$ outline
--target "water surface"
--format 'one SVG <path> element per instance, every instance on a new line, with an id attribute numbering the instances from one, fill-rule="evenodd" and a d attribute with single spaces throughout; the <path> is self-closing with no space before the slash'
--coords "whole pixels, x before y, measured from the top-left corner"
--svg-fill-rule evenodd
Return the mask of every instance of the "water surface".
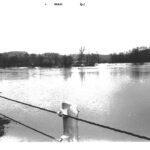
<path id="1" fill-rule="evenodd" d="M 73 68 L 67 69 L 62 69 L 54 68 L 56 69 L 42 68 L 22 68 L 0 69 L 0 89 L 1 95 L 42 107 L 58 111 L 60 108 L 62 102 L 66 102 L 76 104 L 80 110 L 79 117 L 102 124 L 150 137 L 150 91 L 149 93 L 150 85 L 150 63 L 143 64 L 145 65 L 125 64 L 100 64 L 94 67 Z M 33 127 L 58 138 L 62 135 L 62 119 L 55 115 L 34 109 L 1 99 L 0 100 L 0 113 L 7 115 L 25 123 Z M 79 133 L 80 141 L 87 140 L 96 140 L 119 141 L 143 141 L 140 139 L 112 131 L 89 125 L 79 122 Z M 2 137 L 0 139 L 17 139 L 17 141 L 49 141 L 49 139 L 22 127 L 11 122 L 9 125 L 7 133 Z"/>

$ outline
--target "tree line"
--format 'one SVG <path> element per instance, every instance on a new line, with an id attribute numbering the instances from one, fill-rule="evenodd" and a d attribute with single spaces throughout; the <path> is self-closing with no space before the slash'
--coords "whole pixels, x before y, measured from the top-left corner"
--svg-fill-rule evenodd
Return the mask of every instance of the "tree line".
<path id="1" fill-rule="evenodd" d="M 139 63 L 150 62 L 150 48 L 144 47 L 138 47 L 136 48 L 135 48 L 125 53 L 113 54 L 110 55 L 110 59 L 111 57 L 110 62 L 113 63 Z"/>
<path id="2" fill-rule="evenodd" d="M 108 55 L 103 55 L 97 54 L 91 53 L 93 54 L 84 54 L 84 49 L 79 50 L 79 54 L 65 55 L 61 55 L 57 53 L 53 53 L 35 54 L 28 54 L 27 52 L 17 51 L 10 52 L 4 53 L 0 53 L 0 66 L 1 68 L 10 67 L 63 67 L 82 66 L 93 66 L 97 63 L 137 63 L 150 62 L 150 48 L 144 47 L 137 47 L 127 52 L 123 53 L 116 54 L 116 53 Z"/>
<path id="3" fill-rule="evenodd" d="M 80 54 L 70 55 L 61 55 L 57 53 L 53 53 L 35 54 L 28 54 L 27 52 L 17 51 L 13 51 L 15 52 L 0 53 L 0 66 L 1 68 L 10 67 L 63 67 L 80 66 L 83 62 L 85 66 L 94 66 L 96 62 L 97 63 L 100 63 L 100 58 L 98 54 L 83 54 L 82 59 L 81 61 L 81 56 Z"/>

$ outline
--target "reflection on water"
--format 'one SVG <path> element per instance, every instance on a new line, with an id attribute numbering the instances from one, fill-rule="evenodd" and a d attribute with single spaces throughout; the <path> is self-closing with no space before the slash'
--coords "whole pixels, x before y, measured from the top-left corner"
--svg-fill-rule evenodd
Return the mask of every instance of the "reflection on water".
<path id="1" fill-rule="evenodd" d="M 61 69 L 63 77 L 64 77 L 64 80 L 68 80 L 66 79 L 71 78 L 72 73 L 71 68 L 65 68 Z"/>
<path id="2" fill-rule="evenodd" d="M 94 68 L 90 68 L 82 67 L 77 69 L 79 69 L 79 72 L 78 72 L 82 83 L 85 79 L 86 77 L 86 73 L 87 75 L 87 76 L 92 75 L 93 76 L 94 75 L 99 76 L 99 70 L 95 70 Z"/>
<path id="3" fill-rule="evenodd" d="M 13 69 L 0 69 L 0 80 L 22 80 L 30 78 L 29 77 L 29 69 L 27 68 L 21 68 L 23 69 L 19 68 L 21 69 L 13 68 L 15 69 L 11 68 Z"/>
<path id="4" fill-rule="evenodd" d="M 124 64 L 101 64 L 95 67 L 86 67 L 63 69 L 55 68 L 51 69 L 47 68 L 38 68 L 30 69 L 26 68 L 22 69 L 0 69 L 0 91 L 5 96 L 45 108 L 57 111 L 59 110 L 62 102 L 73 103 L 77 105 L 80 111 L 79 116 L 81 118 L 107 125 L 124 130 L 147 136 L 150 136 L 150 121 L 149 117 L 150 113 L 150 105 L 149 101 L 150 95 L 149 88 L 150 90 L 150 62 L 142 65 Z M 32 110 L 21 105 L 19 105 L 0 100 L 0 112 L 36 128 L 46 133 L 49 133 L 57 137 L 60 137 L 62 131 L 61 118 L 58 122 L 58 117 L 49 115 L 37 110 Z M 118 140 L 129 140 L 137 141 L 137 139 L 98 128 L 86 125 L 79 122 L 79 132 L 80 140 L 109 140 L 113 141 Z"/>
<path id="5" fill-rule="evenodd" d="M 132 79 L 138 80 L 143 79 L 149 78 L 150 76 L 150 68 L 149 64 L 144 64 L 146 65 L 142 64 L 129 64 L 125 66 L 116 67 L 118 66 L 112 68 L 111 74 L 114 76 L 128 76 Z"/>
<path id="6" fill-rule="evenodd" d="M 85 78 L 85 69 L 83 68 L 78 69 L 80 70 L 79 73 L 79 77 L 80 75 L 81 82 L 83 82 Z"/>

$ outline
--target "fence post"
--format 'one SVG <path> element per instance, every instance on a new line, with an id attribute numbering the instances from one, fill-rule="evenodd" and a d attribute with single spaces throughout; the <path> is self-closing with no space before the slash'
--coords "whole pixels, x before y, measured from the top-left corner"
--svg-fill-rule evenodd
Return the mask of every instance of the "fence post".
<path id="1" fill-rule="evenodd" d="M 78 112 L 77 107 L 70 104 L 66 103 L 63 102 L 62 104 L 62 108 L 60 110 L 59 115 L 61 115 L 63 119 L 63 135 L 61 136 L 61 140 L 66 141 L 78 141 L 78 121 L 67 116 L 64 115 L 74 116 L 72 117 L 78 117 L 79 110 Z"/>

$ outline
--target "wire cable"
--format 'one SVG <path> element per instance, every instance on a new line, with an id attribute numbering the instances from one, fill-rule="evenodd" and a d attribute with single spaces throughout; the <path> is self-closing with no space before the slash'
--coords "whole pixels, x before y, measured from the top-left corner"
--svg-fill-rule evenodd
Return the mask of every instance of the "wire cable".
<path id="1" fill-rule="evenodd" d="M 111 130 L 117 132 L 126 134 L 132 136 L 142 139 L 146 140 L 150 140 L 150 137 L 145 136 L 137 134 L 123 130 L 108 126 L 100 124 L 94 122 L 79 118 L 67 115 L 62 115 L 64 114 L 58 116 L 63 117 L 69 117 L 76 120 L 86 123 L 100 127 Z M 25 105 L 35 108 L 45 111 L 50 112 L 54 114 L 59 114 L 55 111 L 43 108 L 29 104 L 25 103 L 15 100 L 2 96 L 0 96 L 1 98 L 11 101 Z"/>
<path id="2" fill-rule="evenodd" d="M 111 130 L 117 132 L 126 134 L 132 136 L 142 139 L 146 140 L 150 140 L 150 137 L 145 136 L 137 134 L 123 130 L 108 126 L 104 125 L 89 121 L 84 119 L 78 118 L 71 116 L 65 115 L 63 116 L 69 117 L 76 120 L 86 123 L 100 127 Z"/>
<path id="3" fill-rule="evenodd" d="M 11 101 L 25 105 L 31 107 L 39 109 L 45 111 L 55 114 L 57 114 L 57 112 L 55 111 L 44 108 L 40 107 L 30 104 L 18 101 L 7 97 L 3 96 L 0 95 L 0 97 L 6 100 Z"/>
<path id="4" fill-rule="evenodd" d="M 17 123 L 21 125 L 34 131 L 43 135 L 56 141 L 60 142 L 61 141 L 52 136 L 38 130 L 33 128 L 34 127 L 31 127 L 21 122 L 16 120 L 1 113 L 0 114 L 0 115 L 10 120 L 12 120 L 12 121 Z"/>

